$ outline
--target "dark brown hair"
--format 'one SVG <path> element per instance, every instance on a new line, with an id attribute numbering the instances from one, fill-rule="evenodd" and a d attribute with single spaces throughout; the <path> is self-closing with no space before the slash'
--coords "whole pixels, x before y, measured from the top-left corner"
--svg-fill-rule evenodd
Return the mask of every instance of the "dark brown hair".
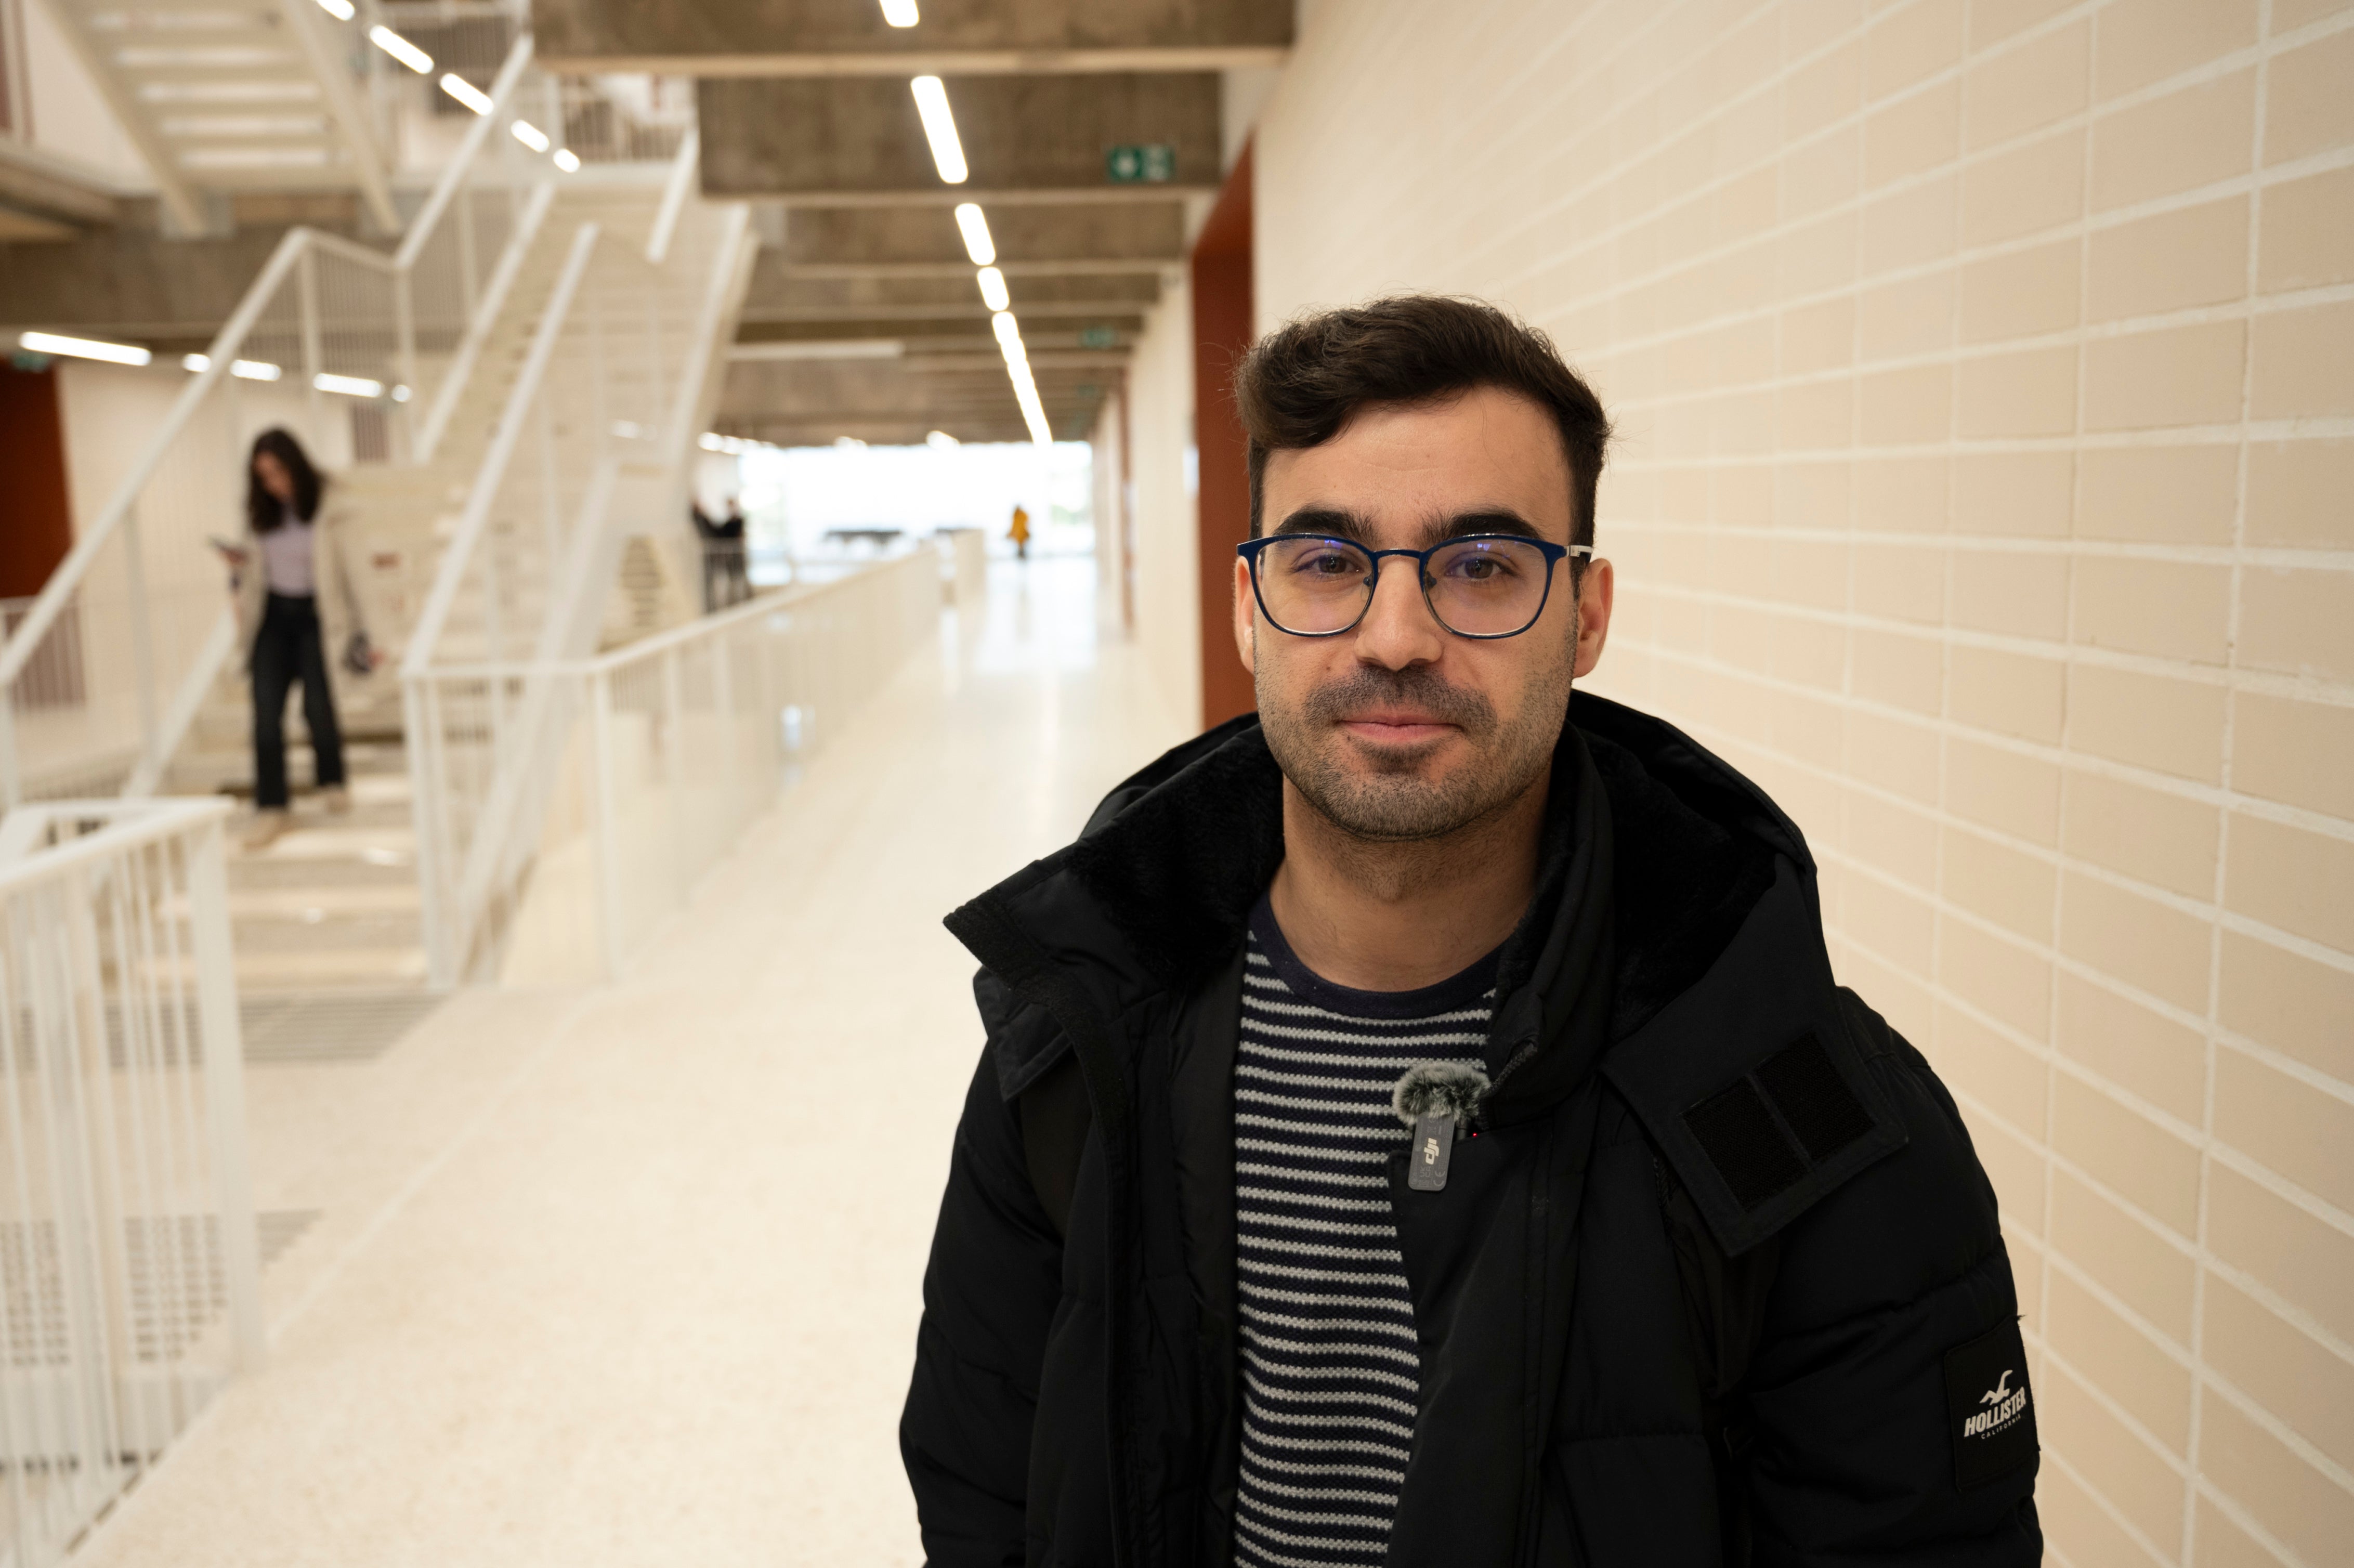
<path id="1" fill-rule="evenodd" d="M 1592 544 L 1596 488 L 1611 427 L 1596 393 L 1564 362 L 1547 336 L 1483 302 L 1433 295 L 1403 295 L 1299 317 L 1262 338 L 1248 350 L 1235 372 L 1235 397 L 1248 445 L 1252 537 L 1261 535 L 1264 471 L 1270 451 L 1311 448 L 1333 437 L 1365 405 L 1422 402 L 1488 386 L 1530 397 L 1553 416 L 1572 475 L 1572 543 Z"/>
<path id="2" fill-rule="evenodd" d="M 272 428 L 259 434 L 249 453 L 248 506 L 250 524 L 257 535 L 273 532 L 283 521 L 286 507 L 267 491 L 255 470 L 254 460 L 267 451 L 284 466 L 293 482 L 294 496 L 292 504 L 296 518 L 308 524 L 316 515 L 325 482 L 293 435 L 282 428 Z"/>

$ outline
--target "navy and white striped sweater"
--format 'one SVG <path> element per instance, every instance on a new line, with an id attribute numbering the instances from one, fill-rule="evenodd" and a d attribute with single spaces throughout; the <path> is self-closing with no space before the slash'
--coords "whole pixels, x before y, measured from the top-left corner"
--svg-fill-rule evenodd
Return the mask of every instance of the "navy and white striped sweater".
<path id="1" fill-rule="evenodd" d="M 1250 923 L 1235 1084 L 1237 1271 L 1245 1385 L 1235 1561 L 1247 1568 L 1379 1564 L 1384 1556 L 1418 1408 L 1418 1358 L 1414 1314 L 1389 1198 L 1386 1161 L 1409 1138 L 1390 1100 L 1399 1075 L 1419 1063 L 1444 1061 L 1479 1066 L 1493 1002 L 1494 955 L 1440 985 L 1405 992 L 1361 992 L 1324 982 L 1296 961 L 1263 898 Z"/>

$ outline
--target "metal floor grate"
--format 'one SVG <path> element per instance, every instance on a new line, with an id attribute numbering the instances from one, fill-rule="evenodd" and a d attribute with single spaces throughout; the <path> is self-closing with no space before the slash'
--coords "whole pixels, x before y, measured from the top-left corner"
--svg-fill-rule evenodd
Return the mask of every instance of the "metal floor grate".
<path id="1" fill-rule="evenodd" d="M 240 1026 L 246 1061 L 256 1063 L 363 1062 L 378 1058 L 436 1010 L 444 998 L 413 991 L 249 995 L 239 1000 Z M 203 1059 L 201 1016 L 196 1005 L 147 1007 L 139 1013 L 150 1022 L 138 1053 L 142 1067 L 164 1070 L 200 1066 Z M 0 1033 L 0 1070 L 37 1071 L 44 1054 L 28 1009 L 19 1009 L 12 1027 Z M 104 1010 L 110 1065 L 118 1072 L 130 1070 L 132 1051 L 125 1031 L 126 1009 L 109 1001 Z"/>
<path id="2" fill-rule="evenodd" d="M 240 1022 L 245 1058 L 249 1062 L 359 1062 L 378 1058 L 439 1007 L 442 997 L 411 991 L 248 996 L 240 1000 Z"/>
<path id="3" fill-rule="evenodd" d="M 141 1361 L 169 1360 L 185 1349 L 210 1319 L 227 1308 L 228 1295 L 219 1255 L 217 1215 L 125 1216 L 122 1261 L 128 1276 L 131 1349 Z M 65 1364 L 66 1303 L 54 1221 L 0 1221 L 0 1366 L 24 1367 Z M 265 1210 L 255 1215 L 259 1257 L 264 1269 L 275 1262 L 321 1217 L 323 1210 Z"/>

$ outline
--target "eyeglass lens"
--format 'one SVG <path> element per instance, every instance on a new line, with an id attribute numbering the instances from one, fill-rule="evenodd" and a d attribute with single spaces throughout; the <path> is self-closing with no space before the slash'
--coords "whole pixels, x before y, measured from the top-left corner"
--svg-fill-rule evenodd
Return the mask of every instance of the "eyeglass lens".
<path id="1" fill-rule="evenodd" d="M 1543 552 L 1526 541 L 1484 537 L 1453 541 L 1432 555 L 1423 582 L 1426 599 L 1436 618 L 1451 631 L 1472 636 L 1509 635 L 1527 630 L 1543 606 L 1549 573 Z M 1277 538 L 1258 557 L 1258 587 L 1267 614 L 1279 629 L 1299 635 L 1329 634 L 1348 629 L 1367 610 L 1375 584 L 1374 561 L 1365 550 L 1347 541 L 1322 537 Z"/>

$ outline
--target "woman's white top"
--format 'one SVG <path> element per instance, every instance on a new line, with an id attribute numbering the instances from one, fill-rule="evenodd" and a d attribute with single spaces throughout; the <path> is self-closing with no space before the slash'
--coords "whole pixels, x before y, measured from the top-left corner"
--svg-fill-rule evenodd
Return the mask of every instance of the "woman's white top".
<path id="1" fill-rule="evenodd" d="M 313 525 L 297 517 L 290 506 L 285 512 L 280 526 L 260 536 L 268 589 L 270 593 L 289 597 L 313 598 L 316 590 Z"/>

